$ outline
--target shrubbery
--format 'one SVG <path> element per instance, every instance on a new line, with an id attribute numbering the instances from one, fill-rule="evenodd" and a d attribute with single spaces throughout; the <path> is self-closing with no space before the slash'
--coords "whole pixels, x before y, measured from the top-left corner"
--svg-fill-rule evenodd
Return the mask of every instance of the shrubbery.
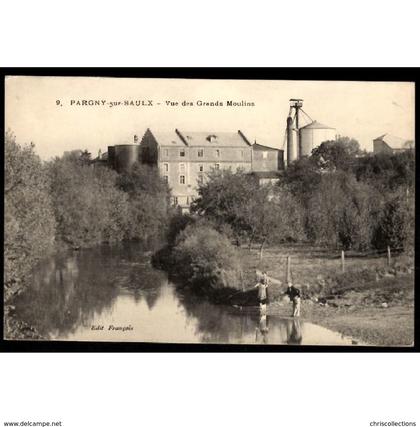
<path id="1" fill-rule="evenodd" d="M 199 222 L 188 225 L 177 237 L 172 253 L 179 277 L 188 283 L 194 285 L 197 289 L 209 287 L 214 289 L 233 288 L 240 289 L 242 285 L 241 282 L 241 267 L 237 253 L 228 238 L 220 233 L 208 224 L 204 224 Z"/>

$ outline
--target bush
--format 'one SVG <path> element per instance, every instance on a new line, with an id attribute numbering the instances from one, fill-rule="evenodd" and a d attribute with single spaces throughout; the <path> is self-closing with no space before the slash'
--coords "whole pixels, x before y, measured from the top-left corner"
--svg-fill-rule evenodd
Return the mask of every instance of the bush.
<path id="1" fill-rule="evenodd" d="M 241 269 L 239 259 L 236 250 L 230 243 L 229 239 L 210 226 L 199 224 L 193 224 L 186 227 L 178 236 L 173 253 L 174 263 L 181 278 L 198 289 L 210 288 L 215 289 L 232 288 L 241 289 Z"/>

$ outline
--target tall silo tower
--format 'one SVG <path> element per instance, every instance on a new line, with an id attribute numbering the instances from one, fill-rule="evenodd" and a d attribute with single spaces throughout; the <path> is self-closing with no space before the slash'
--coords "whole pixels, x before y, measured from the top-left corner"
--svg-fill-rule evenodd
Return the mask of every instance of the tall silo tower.
<path id="1" fill-rule="evenodd" d="M 323 142 L 336 139 L 336 129 L 325 125 L 314 120 L 313 122 L 299 129 L 300 153 L 300 157 L 305 156 L 310 156 L 313 149 L 317 147 Z"/>

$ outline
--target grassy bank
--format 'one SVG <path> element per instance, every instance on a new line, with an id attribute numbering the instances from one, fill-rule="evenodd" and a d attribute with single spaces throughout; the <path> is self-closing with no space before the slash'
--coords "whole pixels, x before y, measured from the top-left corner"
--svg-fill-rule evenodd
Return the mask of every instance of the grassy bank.
<path id="1" fill-rule="evenodd" d="M 242 264 L 245 271 L 244 278 L 245 288 L 250 289 L 255 282 L 255 270 L 266 270 L 269 276 L 275 278 L 270 287 L 270 314 L 290 316 L 291 306 L 282 295 L 286 287 L 286 256 L 291 256 L 292 281 L 302 290 L 302 317 L 312 322 L 317 323 L 369 344 L 380 345 L 411 345 L 414 339 L 414 259 L 404 254 L 393 257 L 391 266 L 388 268 L 386 258 L 377 256 L 366 257 L 361 254 L 351 254 L 346 258 L 345 273 L 341 272 L 340 254 L 306 245 L 290 245 L 270 248 L 264 251 L 262 260 L 259 259 L 259 252 L 257 248 L 249 250 L 241 248 Z"/>

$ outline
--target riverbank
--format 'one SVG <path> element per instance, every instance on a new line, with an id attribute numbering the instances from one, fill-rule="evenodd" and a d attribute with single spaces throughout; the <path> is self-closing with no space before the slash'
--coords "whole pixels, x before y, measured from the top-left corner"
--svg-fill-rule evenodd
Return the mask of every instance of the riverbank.
<path id="1" fill-rule="evenodd" d="M 414 310 L 413 306 L 375 307 L 360 307 L 340 308 L 328 306 L 323 306 L 303 300 L 302 304 L 301 315 L 301 319 L 323 326 L 329 329 L 340 333 L 353 339 L 355 344 L 362 344 L 380 346 L 409 346 L 413 344 L 414 336 Z M 268 315 L 287 317 L 291 315 L 292 308 L 291 303 L 287 302 L 280 303 L 276 301 L 271 303 L 268 309 Z"/>
<path id="2" fill-rule="evenodd" d="M 365 257 L 360 254 L 354 254 L 346 259 L 346 271 L 342 274 L 340 256 L 330 251 L 305 245 L 286 245 L 267 249 L 260 261 L 258 248 L 249 251 L 245 248 L 241 248 L 241 259 L 244 270 L 246 289 L 251 289 L 256 270 L 267 271 L 268 275 L 277 280 L 272 280 L 269 291 L 271 301 L 269 315 L 290 316 L 291 306 L 282 294 L 286 288 L 286 257 L 291 255 L 292 282 L 302 290 L 302 318 L 339 332 L 370 345 L 389 346 L 412 345 L 414 338 L 414 259 L 404 254 L 396 255 L 389 268 L 384 257 Z"/>

